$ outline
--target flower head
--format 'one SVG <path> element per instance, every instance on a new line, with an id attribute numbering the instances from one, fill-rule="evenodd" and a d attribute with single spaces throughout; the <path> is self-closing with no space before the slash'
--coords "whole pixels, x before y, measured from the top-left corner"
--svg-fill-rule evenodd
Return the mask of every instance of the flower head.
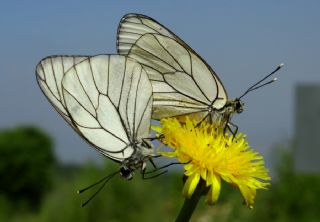
<path id="1" fill-rule="evenodd" d="M 214 126 L 206 122 L 197 125 L 195 121 L 187 118 L 185 123 L 181 123 L 175 118 L 161 119 L 161 127 L 154 127 L 152 128 L 162 135 L 162 143 L 173 149 L 173 151 L 167 152 L 159 151 L 159 154 L 168 157 L 176 157 L 178 161 L 185 164 L 184 168 L 187 179 L 183 188 L 183 195 L 188 198 L 191 197 L 198 184 L 201 179 L 205 181 L 206 185 L 209 189 L 206 199 L 207 204 L 214 204 L 218 199 L 220 193 L 221 183 L 221 179 L 239 188 L 246 205 L 252 209 L 257 189 L 265 189 L 269 185 L 268 181 L 271 179 L 264 165 L 263 157 L 249 147 L 244 135 L 239 133 L 234 136 L 226 133 L 220 128 Z"/>

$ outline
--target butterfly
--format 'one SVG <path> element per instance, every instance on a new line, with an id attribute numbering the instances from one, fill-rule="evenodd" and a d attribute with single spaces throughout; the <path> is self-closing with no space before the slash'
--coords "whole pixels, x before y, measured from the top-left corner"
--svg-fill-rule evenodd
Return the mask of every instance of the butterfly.
<path id="1" fill-rule="evenodd" d="M 119 54 L 127 56 L 134 59 L 143 66 L 151 82 L 153 90 L 153 107 L 152 118 L 157 120 L 168 117 L 176 117 L 182 119 L 187 115 L 201 122 L 207 119 L 211 122 L 225 128 L 231 126 L 238 127 L 230 122 L 231 116 L 235 113 L 241 113 L 243 110 L 243 103 L 240 99 L 249 92 L 277 80 L 274 79 L 266 83 L 262 82 L 278 70 L 280 66 L 273 72 L 252 86 L 240 97 L 232 100 L 228 100 L 227 93 L 220 79 L 211 67 L 188 45 L 170 30 L 153 19 L 147 16 L 139 14 L 127 14 L 121 20 L 118 28 L 117 37 L 117 50 Z"/>
<path id="2" fill-rule="evenodd" d="M 138 169 L 144 171 L 147 161 L 155 155 L 151 145 L 145 140 L 149 135 L 150 122 L 152 107 L 152 86 L 145 71 L 140 64 L 130 58 L 120 55 L 98 55 L 96 56 L 49 56 L 40 61 L 36 68 L 36 75 L 39 86 L 49 101 L 58 112 L 80 136 L 99 152 L 105 156 L 121 164 L 119 172 L 122 177 L 129 180 L 133 177 L 133 172 Z"/>

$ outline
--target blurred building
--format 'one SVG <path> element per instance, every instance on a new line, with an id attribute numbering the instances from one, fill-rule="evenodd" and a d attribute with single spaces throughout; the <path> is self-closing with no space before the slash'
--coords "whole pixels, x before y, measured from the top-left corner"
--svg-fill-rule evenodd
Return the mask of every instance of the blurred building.
<path id="1" fill-rule="evenodd" d="M 295 168 L 298 172 L 313 173 L 320 172 L 320 83 L 315 84 L 298 84 L 295 89 L 295 129 L 294 158 Z"/>

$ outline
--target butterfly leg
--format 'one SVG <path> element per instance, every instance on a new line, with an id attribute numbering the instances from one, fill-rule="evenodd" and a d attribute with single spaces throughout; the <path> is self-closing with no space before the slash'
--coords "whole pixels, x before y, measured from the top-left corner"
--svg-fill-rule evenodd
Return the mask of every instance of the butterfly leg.
<path id="1" fill-rule="evenodd" d="M 168 172 L 168 170 L 166 170 L 155 175 L 149 176 L 148 177 L 145 175 L 153 173 L 158 171 L 159 169 L 151 158 L 149 160 L 152 165 L 153 165 L 154 169 L 154 170 L 147 172 L 146 173 L 146 168 L 144 167 L 143 166 L 141 170 L 142 178 L 143 179 L 150 179 L 155 178 L 159 176 Z"/>
<path id="2" fill-rule="evenodd" d="M 171 163 L 169 164 L 168 164 L 158 168 L 157 167 L 153 170 L 146 172 L 144 169 L 142 172 L 142 179 L 150 179 L 155 178 L 168 172 L 168 170 L 165 170 L 157 174 L 150 176 L 147 177 L 146 175 L 154 173 L 159 171 L 160 170 L 168 167 L 175 164 L 181 164 L 179 163 Z"/>
<path id="3" fill-rule="evenodd" d="M 156 137 L 149 137 L 141 139 L 144 141 L 149 140 L 149 141 L 153 141 L 159 138 Z"/>
<path id="4" fill-rule="evenodd" d="M 154 168 L 155 169 L 157 169 L 157 167 L 153 160 L 151 159 L 149 159 L 150 162 Z"/>
<path id="5" fill-rule="evenodd" d="M 238 131 L 238 126 L 231 122 L 229 122 L 226 124 L 225 131 L 227 127 L 228 129 L 232 134 L 233 136 L 233 140 L 234 139 Z M 230 128 L 232 127 L 235 129 Z"/>
<path id="6" fill-rule="evenodd" d="M 147 141 L 147 140 L 152 139 L 154 138 L 142 138 L 142 141 L 143 145 L 146 145 L 144 146 L 150 149 L 153 148 L 151 146 Z M 152 155 L 152 158 L 157 158 L 161 157 L 161 155 Z M 149 160 L 154 167 L 155 165 L 152 159 L 149 159 Z"/>
<path id="7" fill-rule="evenodd" d="M 142 179 L 152 179 L 162 175 L 168 172 L 168 170 L 166 170 L 155 175 L 147 177 L 146 174 L 152 173 L 150 172 L 145 172 L 145 170 L 142 170 L 141 175 L 142 173 Z M 156 169 L 153 171 L 151 172 L 156 172 Z"/>
<path id="8" fill-rule="evenodd" d="M 141 140 L 146 141 L 147 140 L 152 141 L 156 140 L 160 140 L 164 137 L 162 134 L 160 135 L 157 137 L 158 136 L 154 137 L 150 137 L 144 138 Z"/>
<path id="9" fill-rule="evenodd" d="M 142 144 L 146 147 L 150 149 L 152 148 L 148 141 L 146 140 L 150 138 L 142 138 Z M 151 139 L 150 141 L 152 141 Z"/>
<path id="10" fill-rule="evenodd" d="M 158 171 L 162 169 L 168 168 L 169 166 L 176 165 L 184 164 L 188 164 L 190 162 L 184 163 L 177 162 L 173 162 L 168 164 L 167 164 L 153 170 L 147 172 L 143 172 L 146 174 L 150 174 Z"/>

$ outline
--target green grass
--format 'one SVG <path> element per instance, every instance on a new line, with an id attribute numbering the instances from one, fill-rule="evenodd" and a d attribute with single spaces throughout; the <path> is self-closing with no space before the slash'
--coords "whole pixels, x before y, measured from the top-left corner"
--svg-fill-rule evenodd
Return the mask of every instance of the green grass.
<path id="1" fill-rule="evenodd" d="M 181 195 L 182 183 L 182 177 L 181 172 L 172 173 L 150 180 L 142 180 L 139 174 L 135 174 L 135 178 L 130 181 L 123 180 L 119 176 L 115 176 L 95 198 L 86 207 L 79 207 L 84 202 L 94 193 L 95 189 L 89 190 L 79 195 L 76 191 L 93 183 L 105 175 L 118 169 L 118 164 L 110 164 L 109 160 L 107 165 L 102 168 L 89 163 L 82 167 L 64 167 L 59 169 L 55 175 L 53 188 L 46 194 L 39 209 L 35 210 L 26 203 L 15 203 L 8 201 L 5 197 L 0 195 L 0 221 L 15 222 L 64 222 L 68 221 L 77 222 L 108 221 L 112 222 L 129 221 L 151 221 L 156 222 L 173 221 L 183 203 L 183 199 Z M 258 191 L 255 208 L 251 210 L 242 205 L 242 198 L 238 190 L 224 183 L 220 197 L 217 205 L 209 207 L 204 204 L 204 199 L 202 199 L 192 218 L 193 222 L 200 222 L 213 221 L 217 222 L 232 221 L 260 222 L 269 221 L 279 222 L 292 221 L 319 221 L 320 215 L 320 175 L 296 175 L 290 169 L 282 168 L 279 172 L 279 179 L 268 190 Z"/>

